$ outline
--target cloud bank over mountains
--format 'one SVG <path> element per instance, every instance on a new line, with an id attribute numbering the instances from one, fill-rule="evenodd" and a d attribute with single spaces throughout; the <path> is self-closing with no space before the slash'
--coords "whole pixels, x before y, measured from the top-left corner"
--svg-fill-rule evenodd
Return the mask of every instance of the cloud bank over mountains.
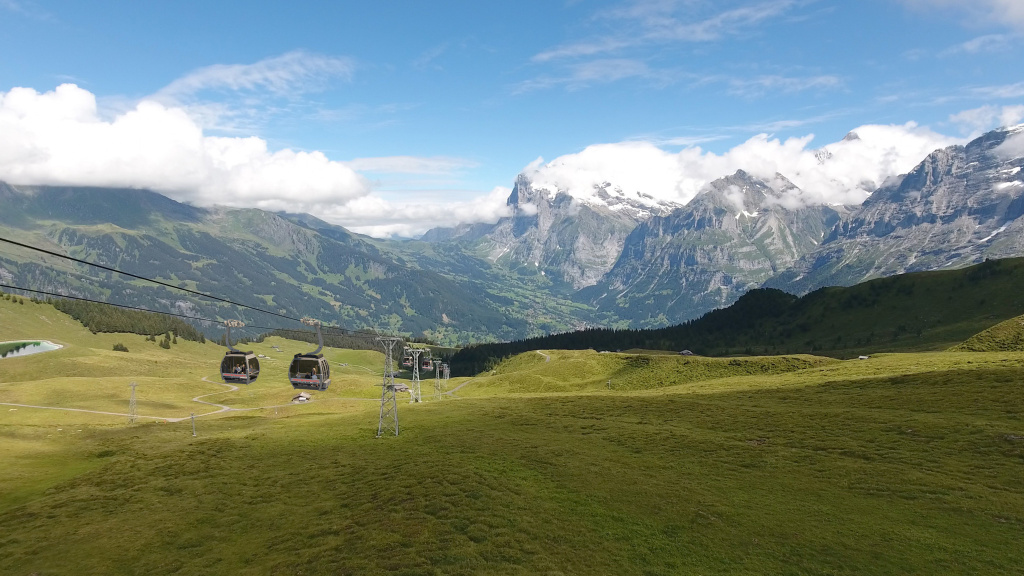
<path id="1" fill-rule="evenodd" d="M 262 138 L 210 136 L 188 109 L 147 99 L 112 117 L 103 117 L 92 92 L 68 83 L 46 93 L 18 87 L 0 95 L 0 180 L 18 184 L 32 184 L 151 188 L 178 200 L 204 206 L 215 205 L 309 212 L 364 234 L 415 236 L 432 227 L 463 222 L 493 222 L 510 212 L 505 203 L 509 190 L 500 186 L 469 201 L 453 202 L 438 199 L 401 202 L 383 199 L 363 172 L 387 171 L 432 174 L 454 171 L 468 165 L 463 159 L 402 157 L 332 160 L 319 151 L 271 150 Z M 584 201 L 594 197 L 594 186 L 608 182 L 629 194 L 641 193 L 684 205 L 708 182 L 741 169 L 770 181 L 779 172 L 802 189 L 785 200 L 790 204 L 858 204 L 888 178 L 909 171 L 930 152 L 960 141 L 909 122 L 903 125 L 862 125 L 843 140 L 815 148 L 812 135 L 782 140 L 762 133 L 719 155 L 695 146 L 673 152 L 643 141 L 600 144 L 546 162 L 539 160 L 524 168 L 538 189 L 563 190 Z"/>
<path id="2" fill-rule="evenodd" d="M 706 183 L 742 169 L 771 183 L 778 172 L 800 187 L 799 194 L 786 198 L 791 205 L 832 204 L 859 204 L 886 179 L 909 171 L 929 153 L 960 141 L 912 123 L 902 125 L 868 125 L 857 128 L 841 141 L 816 148 L 812 147 L 813 135 L 781 140 L 762 133 L 720 155 L 693 146 L 678 152 L 670 152 L 646 142 L 631 142 L 590 146 L 578 153 L 561 156 L 549 162 L 537 161 L 526 168 L 535 188 L 564 191 L 584 201 L 594 198 L 595 186 L 607 182 L 631 195 L 639 192 L 661 200 L 684 204 L 694 197 Z"/>

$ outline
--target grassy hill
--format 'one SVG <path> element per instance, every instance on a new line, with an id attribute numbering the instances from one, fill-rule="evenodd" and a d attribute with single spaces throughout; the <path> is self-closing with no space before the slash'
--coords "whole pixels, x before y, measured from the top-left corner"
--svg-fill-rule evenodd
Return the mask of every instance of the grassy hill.
<path id="1" fill-rule="evenodd" d="M 1024 314 L 1024 298 L 1018 288 L 1024 283 L 1024 259 L 994 260 L 960 270 L 914 273 L 869 281 L 852 287 L 829 287 L 798 297 L 771 288 L 750 291 L 729 308 L 713 311 L 694 321 L 667 328 L 651 330 L 591 329 L 501 344 L 486 344 L 465 348 L 452 359 L 453 373 L 464 375 L 488 369 L 503 357 L 535 349 L 579 349 L 612 350 L 642 349 L 679 351 L 686 349 L 709 356 L 810 353 L 844 358 L 880 352 L 944 350 L 1003 320 Z"/>
<path id="2" fill-rule="evenodd" d="M 951 574 L 1014 573 L 1024 561 L 1020 538 L 1024 525 L 1024 424 L 1024 352 L 883 354 L 861 362 L 814 357 L 719 359 L 543 350 L 511 358 L 477 379 L 452 379 L 453 399 L 412 405 L 400 399 L 401 437 L 375 439 L 380 355 L 371 351 L 328 350 L 336 382 L 307 405 L 289 405 L 292 391 L 282 379 L 284 358 L 309 345 L 277 338 L 250 347 L 271 357 L 257 383 L 234 392 L 212 382 L 223 347 L 181 341 L 167 350 L 124 334 L 93 334 L 46 304 L 0 302 L 0 341 L 34 337 L 66 344 L 62 350 L 0 361 L 0 403 L 13 398 L 56 403 L 63 411 L 0 405 L 0 572 L 15 574 L 730 574 Z M 126 409 L 128 380 L 138 380 L 142 423 L 129 427 L 123 416 L 70 411 L 83 406 Z M 205 399 L 248 410 L 200 416 L 194 438 L 188 420 L 169 422 L 170 418 L 215 411 L 191 399 L 213 392 Z M 130 352 L 110 350 L 120 340 Z"/>
<path id="3" fill-rule="evenodd" d="M 971 337 L 962 343 L 952 349 L 958 351 L 992 352 L 999 351 L 1024 351 L 1024 315 L 1004 321 Z"/>
<path id="4" fill-rule="evenodd" d="M 599 353 L 590 350 L 580 351 L 552 350 L 524 353 L 502 361 L 490 374 L 480 377 L 463 395 L 489 395 L 513 393 L 579 393 L 609 390 L 622 391 L 634 391 L 654 389 L 701 381 L 748 375 L 767 376 L 828 365 L 836 360 L 812 356 L 786 356 L 724 359 L 643 354 Z"/>

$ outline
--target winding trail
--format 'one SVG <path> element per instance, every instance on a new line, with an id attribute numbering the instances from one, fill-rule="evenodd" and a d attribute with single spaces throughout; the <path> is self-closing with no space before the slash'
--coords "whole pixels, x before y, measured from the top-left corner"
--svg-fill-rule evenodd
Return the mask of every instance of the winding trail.
<path id="1" fill-rule="evenodd" d="M 210 381 L 206 376 L 202 377 L 202 381 L 209 383 L 228 387 L 230 389 L 222 391 L 210 393 L 198 396 L 193 398 L 191 401 L 219 408 L 220 409 L 200 415 L 201 416 L 205 416 L 229 411 L 238 410 L 225 405 L 205 401 L 200 399 L 209 396 L 237 391 L 239 387 L 234 385 Z"/>
<path id="2" fill-rule="evenodd" d="M 211 381 L 206 377 L 202 377 L 202 381 L 227 387 L 230 389 L 205 394 L 192 398 L 192 401 L 217 408 L 217 410 L 195 415 L 196 418 L 227 412 L 239 412 L 288 407 L 298 405 L 293 403 L 247 408 L 235 408 L 222 404 L 201 400 L 205 397 L 233 392 L 239 390 L 238 386 Z M 25 408 L 59 410 L 114 416 L 129 417 L 129 413 L 122 413 L 55 406 L 45 406 L 0 402 L 0 406 L 11 406 L 17 408 Z M 168 417 L 152 416 L 139 414 L 135 417 L 172 423 L 188 420 L 193 416 L 177 417 Z M 370 399 L 352 397 L 354 398 L 332 398 L 331 400 L 374 400 Z"/>
<path id="3" fill-rule="evenodd" d="M 129 417 L 128 413 L 121 413 L 64 407 L 31 405 L 12 403 L 8 403 L 2 402 L 0 405 L 7 406 L 11 406 L 25 408 L 45 409 L 80 412 L 96 414 Z M 152 416 L 138 415 L 137 418 L 144 418 L 158 420 L 177 421 L 181 419 Z"/>
<path id="4" fill-rule="evenodd" d="M 478 378 L 471 378 L 451 390 L 443 392 L 444 395 L 455 396 L 453 394 Z"/>
<path id="5" fill-rule="evenodd" d="M 541 350 L 536 350 L 535 352 L 545 357 L 545 362 L 550 362 L 551 358 L 551 356 L 540 351 Z"/>
<path id="6" fill-rule="evenodd" d="M 382 372 L 376 372 L 376 371 L 361 365 L 349 364 L 348 367 L 359 368 L 365 370 L 370 373 L 373 374 L 382 374 Z"/>

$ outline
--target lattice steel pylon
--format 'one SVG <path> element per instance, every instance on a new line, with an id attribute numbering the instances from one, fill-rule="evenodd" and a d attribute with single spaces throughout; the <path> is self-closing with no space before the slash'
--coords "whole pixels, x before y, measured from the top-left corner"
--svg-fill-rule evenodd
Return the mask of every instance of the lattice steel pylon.
<path id="1" fill-rule="evenodd" d="M 131 382 L 131 391 L 129 403 L 128 418 L 129 424 L 135 424 L 137 420 L 137 413 L 136 390 L 137 382 Z"/>
<path id="2" fill-rule="evenodd" d="M 422 349 L 411 349 L 410 352 L 413 357 L 413 376 L 410 393 L 411 391 L 410 403 L 421 402 L 421 397 L 420 364 L 419 358 L 423 351 Z"/>
<path id="3" fill-rule="evenodd" d="M 434 360 L 433 365 L 435 374 L 434 383 L 434 400 L 441 400 L 442 396 L 441 381 L 441 369 L 442 363 L 438 360 Z"/>
<path id="4" fill-rule="evenodd" d="M 450 368 L 449 364 L 445 363 L 443 365 L 443 382 L 442 386 L 443 388 L 443 392 L 447 392 L 447 388 L 450 377 Z"/>
<path id="5" fill-rule="evenodd" d="M 393 351 L 395 345 L 402 338 L 394 337 L 378 337 L 377 340 L 382 344 L 385 354 L 385 361 L 378 429 L 377 436 L 379 438 L 392 432 L 395 436 L 399 436 L 399 424 L 397 406 L 395 394 Z"/>

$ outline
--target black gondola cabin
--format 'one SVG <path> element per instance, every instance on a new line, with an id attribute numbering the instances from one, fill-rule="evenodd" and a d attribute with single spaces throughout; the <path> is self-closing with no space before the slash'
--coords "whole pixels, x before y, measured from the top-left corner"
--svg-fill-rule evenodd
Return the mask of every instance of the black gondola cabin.
<path id="1" fill-rule="evenodd" d="M 254 352 L 230 351 L 225 354 L 221 364 L 221 375 L 224 382 L 230 384 L 248 384 L 256 380 L 260 370 L 259 362 Z"/>
<path id="2" fill-rule="evenodd" d="M 330 383 L 330 369 L 329 364 L 322 354 L 315 353 L 296 354 L 293 359 L 289 368 L 289 379 L 294 389 L 320 390 L 326 390 Z"/>

